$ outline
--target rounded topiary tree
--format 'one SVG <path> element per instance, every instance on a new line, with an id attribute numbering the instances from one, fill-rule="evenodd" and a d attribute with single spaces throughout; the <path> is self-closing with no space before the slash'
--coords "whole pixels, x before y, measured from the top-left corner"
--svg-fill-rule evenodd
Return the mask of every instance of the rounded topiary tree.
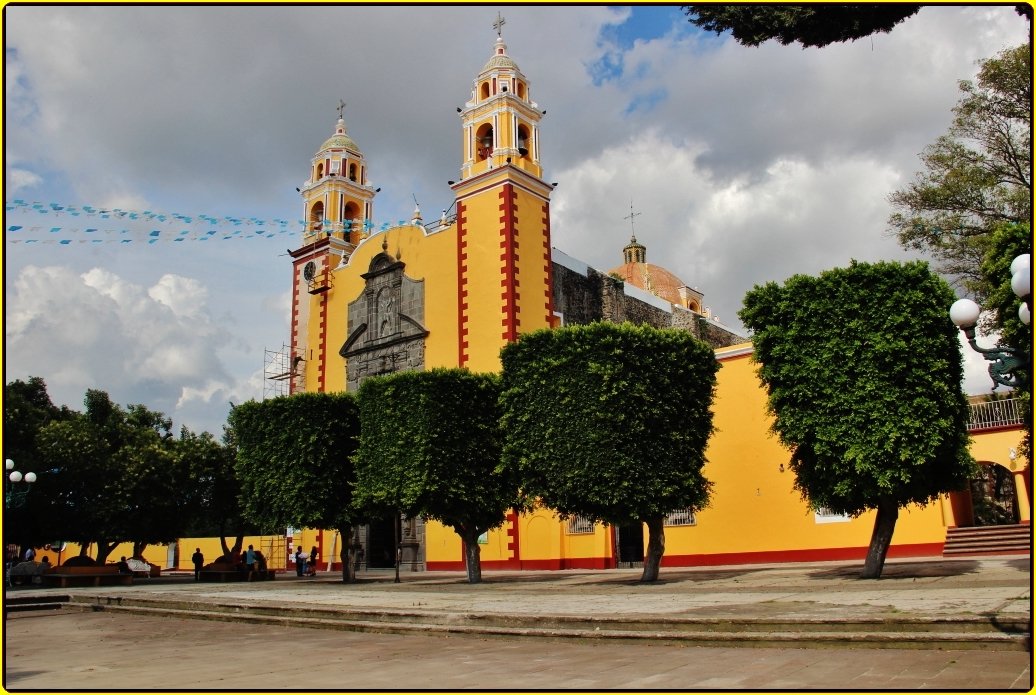
<path id="1" fill-rule="evenodd" d="M 754 333 L 755 356 L 775 420 L 773 429 L 792 452 L 790 465 L 796 476 L 796 486 L 812 506 L 856 517 L 869 508 L 878 511 L 862 577 L 879 578 L 901 506 L 932 502 L 939 494 L 964 488 L 975 467 L 968 451 L 967 402 L 961 390 L 962 368 L 959 340 L 946 311 L 954 299 L 953 291 L 923 263 L 854 263 L 848 268 L 827 271 L 816 277 L 796 275 L 780 286 L 773 282 L 749 291 L 739 316 Z"/>

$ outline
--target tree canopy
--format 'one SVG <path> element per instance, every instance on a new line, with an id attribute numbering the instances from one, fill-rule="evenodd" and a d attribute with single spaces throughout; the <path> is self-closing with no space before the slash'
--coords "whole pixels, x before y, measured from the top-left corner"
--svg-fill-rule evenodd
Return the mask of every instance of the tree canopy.
<path id="1" fill-rule="evenodd" d="M 343 545 L 343 581 L 351 581 L 353 564 L 348 557 L 350 533 L 353 521 L 352 488 L 355 481 L 351 457 L 355 452 L 359 430 L 358 410 L 354 397 L 347 393 L 301 393 L 257 402 L 251 401 L 233 407 L 230 414 L 230 424 L 236 438 L 237 454 L 235 468 L 241 487 L 241 501 L 245 518 L 264 529 L 283 529 L 288 526 L 335 529 L 340 532 Z"/>
<path id="2" fill-rule="evenodd" d="M 929 503 L 939 494 L 963 488 L 975 469 L 968 450 L 967 401 L 961 389 L 963 370 L 956 328 L 949 321 L 947 309 L 955 298 L 952 290 L 923 263 L 853 263 L 849 268 L 831 270 L 814 277 L 795 275 L 782 286 L 772 283 L 756 287 L 747 294 L 739 317 L 752 332 L 760 376 L 767 389 L 769 407 L 775 418 L 773 429 L 790 450 L 796 487 L 814 509 L 823 507 L 855 517 L 867 509 L 877 509 L 874 533 L 862 576 L 879 577 L 901 505 Z"/>
<path id="3" fill-rule="evenodd" d="M 523 492 L 565 516 L 578 515 L 614 524 L 645 522 L 649 528 L 649 541 L 643 581 L 656 580 L 664 548 L 663 519 L 677 509 L 702 509 L 709 500 L 710 484 L 702 473 L 705 446 L 712 431 L 711 405 L 718 366 L 711 348 L 683 330 L 598 323 L 530 333 L 502 349 L 504 464 L 517 470 Z"/>
<path id="4" fill-rule="evenodd" d="M 963 80 L 959 83 L 962 96 L 953 110 L 954 116 L 950 129 L 920 154 L 924 168 L 907 187 L 891 194 L 889 200 L 897 211 L 889 217 L 889 226 L 904 247 L 930 253 L 943 272 L 961 278 L 968 289 L 982 299 L 995 287 L 980 271 L 994 231 L 1005 223 L 1027 224 L 1032 214 L 1031 147 L 1032 68 L 1031 47 L 1023 44 L 981 62 L 976 81 Z"/>
<path id="5" fill-rule="evenodd" d="M 822 47 L 832 43 L 851 41 L 879 32 L 887 33 L 895 26 L 918 12 L 922 6 L 918 4 L 882 4 L 875 4 L 747 5 L 716 4 L 690 5 L 683 7 L 690 22 L 703 29 L 719 34 L 729 30 L 738 42 L 746 46 L 756 46 L 775 38 L 783 45 L 798 42 L 805 47 Z"/>
<path id="6" fill-rule="evenodd" d="M 477 583 L 481 580 L 479 535 L 502 524 L 508 509 L 516 504 L 518 495 L 515 477 L 500 465 L 499 377 L 487 374 L 473 374 L 463 369 L 435 369 L 423 372 L 406 372 L 366 379 L 357 391 L 361 425 L 360 443 L 355 457 L 357 481 L 355 495 L 356 506 L 400 513 L 408 517 L 422 515 L 454 528 L 465 544 L 465 557 L 469 583 Z"/>

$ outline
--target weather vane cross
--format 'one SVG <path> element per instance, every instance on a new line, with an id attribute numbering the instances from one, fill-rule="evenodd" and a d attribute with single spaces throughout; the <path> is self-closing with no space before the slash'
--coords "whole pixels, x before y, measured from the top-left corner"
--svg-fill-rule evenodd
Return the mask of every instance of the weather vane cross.
<path id="1" fill-rule="evenodd" d="M 501 37 L 502 30 L 502 26 L 506 23 L 505 20 L 498 11 L 497 19 L 493 22 L 493 27 L 496 31 L 499 37 Z"/>
<path id="2" fill-rule="evenodd" d="M 623 219 L 629 219 L 631 224 L 631 234 L 635 239 L 634 220 L 635 216 L 641 215 L 643 213 L 634 213 L 633 208 L 633 203 L 631 199 L 630 214 L 624 217 Z"/>
<path id="3" fill-rule="evenodd" d="M 343 119 L 343 112 L 346 105 L 345 101 L 340 99 L 337 108 L 339 119 Z"/>

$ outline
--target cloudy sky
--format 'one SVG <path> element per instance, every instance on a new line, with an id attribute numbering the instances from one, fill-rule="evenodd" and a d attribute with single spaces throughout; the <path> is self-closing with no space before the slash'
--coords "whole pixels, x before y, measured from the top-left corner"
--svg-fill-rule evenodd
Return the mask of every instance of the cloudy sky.
<path id="1" fill-rule="evenodd" d="M 439 7 L 257 6 L 7 6 L 5 11 L 5 381 L 42 375 L 55 401 L 80 409 L 86 388 L 106 389 L 119 403 L 143 403 L 194 429 L 220 432 L 230 403 L 263 397 L 264 352 L 288 342 L 290 263 L 285 251 L 298 245 L 299 193 L 313 153 L 333 131 L 339 98 L 346 102 L 345 123 L 367 158 L 372 182 L 382 189 L 375 202 L 375 223 L 405 220 L 417 201 L 428 220 L 453 203 L 447 181 L 459 176 L 461 135 L 457 107 L 468 99 L 473 79 L 493 52 L 495 14 L 502 11 L 507 48 L 531 83 L 531 95 L 547 113 L 540 126 L 545 179 L 558 182 L 552 201 L 553 245 L 601 270 L 617 266 L 630 235 L 630 205 L 649 258 L 700 289 L 715 315 L 736 330 L 742 297 L 754 285 L 861 261 L 910 258 L 887 233 L 888 193 L 908 183 L 919 168 L 918 153 L 948 128 L 960 80 L 974 77 L 977 61 L 1027 40 L 1027 24 L 1009 7 L 928 7 L 890 33 L 817 50 L 769 43 L 753 49 L 691 27 L 678 7 L 512 6 Z M 990 390 L 984 366 L 973 358 L 966 386 L 971 393 Z M 99 209 L 124 211 L 104 218 Z"/>

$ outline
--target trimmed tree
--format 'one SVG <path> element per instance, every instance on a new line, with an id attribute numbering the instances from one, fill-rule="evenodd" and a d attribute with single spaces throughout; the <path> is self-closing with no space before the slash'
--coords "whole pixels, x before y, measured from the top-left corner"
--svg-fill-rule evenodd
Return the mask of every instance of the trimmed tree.
<path id="1" fill-rule="evenodd" d="M 414 517 L 420 515 L 452 527 L 463 541 L 468 583 L 481 582 L 479 535 L 504 523 L 506 511 L 517 503 L 517 487 L 513 476 L 501 467 L 499 425 L 499 377 L 487 374 L 473 374 L 464 369 L 435 369 L 423 372 L 405 372 L 363 380 L 358 393 L 361 427 L 360 442 L 355 458 L 357 482 L 355 493 L 356 506 Z"/>
<path id="2" fill-rule="evenodd" d="M 968 452 L 967 401 L 961 389 L 963 371 L 957 332 L 946 311 L 954 299 L 953 291 L 922 262 L 865 264 L 854 262 L 849 268 L 826 271 L 817 277 L 793 276 L 782 287 L 774 283 L 756 287 L 747 294 L 739 317 L 752 332 L 760 378 L 767 388 L 769 408 L 775 418 L 773 430 L 792 452 L 790 465 L 795 475 L 795 485 L 813 509 L 823 507 L 852 516 L 876 509 L 875 523 L 861 578 L 880 578 L 901 506 L 933 502 L 939 494 L 964 488 L 976 467 Z"/>
<path id="3" fill-rule="evenodd" d="M 502 429 L 504 433 L 503 464 L 517 471 L 523 493 L 565 516 L 578 515 L 615 525 L 639 522 L 647 524 L 649 536 L 642 581 L 656 581 L 664 549 L 664 517 L 672 511 L 687 508 L 698 510 L 707 505 L 711 485 L 702 474 L 705 447 L 712 430 L 711 405 L 718 366 L 712 349 L 683 330 L 599 323 L 534 332 L 503 348 Z"/>
<path id="4" fill-rule="evenodd" d="M 343 583 L 354 580 L 352 554 L 354 550 L 349 543 L 354 516 L 352 505 L 353 469 L 351 458 L 355 451 L 359 429 L 358 411 L 353 396 L 346 393 L 303 393 L 259 402 L 252 401 L 233 407 L 229 418 L 237 443 L 236 473 L 240 486 L 244 517 L 264 529 L 283 529 L 288 526 L 336 529 L 343 540 Z"/>

